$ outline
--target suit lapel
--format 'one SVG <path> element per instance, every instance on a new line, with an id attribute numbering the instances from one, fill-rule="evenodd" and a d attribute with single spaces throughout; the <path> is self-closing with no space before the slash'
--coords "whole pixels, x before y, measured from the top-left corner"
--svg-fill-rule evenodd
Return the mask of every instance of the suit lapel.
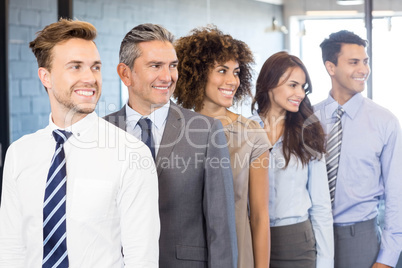
<path id="1" fill-rule="evenodd" d="M 168 158 L 177 142 L 178 142 L 178 138 L 180 134 L 184 127 L 184 121 L 181 115 L 180 108 L 172 102 L 171 103 L 167 118 L 165 129 L 162 138 L 156 161 L 157 165 L 158 177 L 162 171 L 161 165 L 158 165 L 158 163 L 161 163 L 161 159 Z"/>

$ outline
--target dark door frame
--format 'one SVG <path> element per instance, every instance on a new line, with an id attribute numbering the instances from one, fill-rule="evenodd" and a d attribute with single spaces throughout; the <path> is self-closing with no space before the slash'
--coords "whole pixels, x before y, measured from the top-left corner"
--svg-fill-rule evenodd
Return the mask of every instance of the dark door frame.
<path id="1" fill-rule="evenodd" d="M 58 18 L 61 18 L 72 19 L 73 13 L 73 0 L 58 0 Z"/>
<path id="2" fill-rule="evenodd" d="M 8 15 L 9 11 L 8 6 L 9 0 L 0 0 L 0 71 L 0 203 L 1 201 L 3 170 L 6 151 L 10 144 L 10 125 L 9 108 L 8 85 Z M 58 0 L 58 18 L 72 18 L 73 8 L 73 0 Z"/>
<path id="3" fill-rule="evenodd" d="M 8 0 L 1 0 L 0 13 L 0 80 L 0 199 L 1 201 L 2 184 L 3 170 L 5 155 L 7 149 L 10 143 L 9 111 L 8 88 L 8 50 L 7 46 L 8 42 Z"/>

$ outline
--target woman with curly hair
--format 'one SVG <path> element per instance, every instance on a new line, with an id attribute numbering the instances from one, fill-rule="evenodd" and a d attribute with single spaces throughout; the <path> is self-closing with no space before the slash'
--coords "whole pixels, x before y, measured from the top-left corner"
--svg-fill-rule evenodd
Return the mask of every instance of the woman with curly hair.
<path id="1" fill-rule="evenodd" d="M 253 61 L 252 53 L 245 43 L 221 32 L 215 26 L 193 29 L 191 34 L 176 41 L 175 46 L 179 62 L 178 68 L 179 76 L 174 96 L 179 104 L 186 108 L 192 109 L 201 114 L 216 118 L 222 122 L 228 143 L 234 182 L 238 252 L 238 268 L 269 267 L 269 220 L 268 205 L 269 191 L 268 174 L 269 156 L 268 151 L 271 146 L 263 129 L 255 122 L 228 110 L 233 104 L 250 94 L 251 80 L 251 65 Z"/>
<path id="2" fill-rule="evenodd" d="M 313 113 L 313 109 L 307 96 L 312 90 L 311 80 L 306 68 L 299 58 L 284 52 L 278 52 L 267 59 L 260 72 L 256 86 L 256 94 L 252 104 L 254 115 L 251 119 L 256 120 L 266 130 L 268 138 L 273 145 L 270 155 L 270 199 L 269 203 L 271 232 L 271 267 L 308 268 L 320 268 L 333 267 L 334 246 L 331 207 L 326 167 L 324 157 L 325 136 L 322 128 L 317 118 Z M 254 110 L 255 104 L 258 104 L 258 110 Z"/>

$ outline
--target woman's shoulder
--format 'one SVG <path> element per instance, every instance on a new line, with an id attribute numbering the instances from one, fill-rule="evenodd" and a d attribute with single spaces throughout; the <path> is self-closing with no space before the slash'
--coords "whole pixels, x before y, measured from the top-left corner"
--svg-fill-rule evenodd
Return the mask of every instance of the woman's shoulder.
<path id="1" fill-rule="evenodd" d="M 237 121 L 245 127 L 243 128 L 252 129 L 258 129 L 256 130 L 262 129 L 262 128 L 259 123 L 251 118 L 247 118 L 241 115 L 240 114 Z"/>

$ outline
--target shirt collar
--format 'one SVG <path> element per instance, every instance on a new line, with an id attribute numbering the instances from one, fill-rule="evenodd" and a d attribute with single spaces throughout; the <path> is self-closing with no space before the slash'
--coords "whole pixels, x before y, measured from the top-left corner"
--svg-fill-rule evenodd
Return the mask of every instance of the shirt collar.
<path id="1" fill-rule="evenodd" d="M 250 119 L 256 121 L 263 129 L 264 127 L 264 123 L 260 116 L 261 115 L 259 115 L 257 110 L 254 110 L 252 116 L 251 115 Z"/>
<path id="2" fill-rule="evenodd" d="M 353 119 L 356 115 L 363 102 L 364 98 L 361 93 L 357 93 L 341 107 L 344 109 L 346 115 Z M 325 108 L 326 118 L 330 118 L 335 116 L 335 112 L 338 108 L 340 106 L 337 101 L 333 99 L 333 98 L 329 93 L 329 96 L 326 102 Z"/>
<path id="3" fill-rule="evenodd" d="M 59 129 L 64 130 L 70 132 L 72 132 L 73 136 L 77 138 L 84 134 L 85 132 L 89 130 L 96 121 L 98 117 L 95 111 L 87 115 L 82 119 L 72 125 L 69 126 L 65 128 L 61 128 L 54 124 L 52 120 L 52 114 L 49 115 L 49 126 L 52 133 L 54 129 Z"/>
<path id="4" fill-rule="evenodd" d="M 362 105 L 364 100 L 364 97 L 360 94 L 362 93 L 357 93 L 347 102 L 343 105 L 343 107 L 347 115 L 352 119 L 355 117 L 358 111 Z"/>
<path id="5" fill-rule="evenodd" d="M 125 105 L 126 115 L 126 124 L 132 129 L 134 129 L 137 124 L 137 123 L 141 118 L 145 117 L 149 118 L 156 127 L 158 129 L 162 128 L 165 121 L 167 117 L 170 106 L 170 101 L 165 104 L 165 105 L 158 109 L 153 111 L 150 115 L 146 116 L 144 116 L 139 113 L 133 109 L 127 104 Z"/>

